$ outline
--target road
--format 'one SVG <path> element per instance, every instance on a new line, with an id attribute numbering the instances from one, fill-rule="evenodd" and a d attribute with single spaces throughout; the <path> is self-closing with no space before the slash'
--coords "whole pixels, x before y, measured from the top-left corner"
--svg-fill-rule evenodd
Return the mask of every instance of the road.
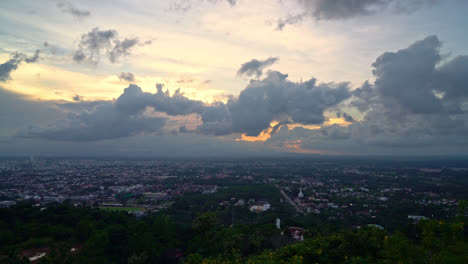
<path id="1" fill-rule="evenodd" d="M 292 206 L 295 208 L 298 213 L 303 214 L 304 214 L 304 212 L 290 197 L 281 189 L 280 188 L 280 192 L 283 196 L 291 205 Z"/>

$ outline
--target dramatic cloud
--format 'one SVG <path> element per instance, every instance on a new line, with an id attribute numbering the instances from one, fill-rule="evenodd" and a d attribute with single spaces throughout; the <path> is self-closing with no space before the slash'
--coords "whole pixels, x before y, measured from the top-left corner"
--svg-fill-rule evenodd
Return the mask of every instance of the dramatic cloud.
<path id="1" fill-rule="evenodd" d="M 1 122 L 0 129 L 0 136 L 10 136 L 15 134 L 19 128 L 23 128 L 31 126 L 43 125 L 48 123 L 52 120 L 60 118 L 65 118 L 63 112 L 59 111 L 55 105 L 42 101 L 34 101 L 22 95 L 20 95 L 4 89 L 0 85 L 0 118 Z"/>
<path id="2" fill-rule="evenodd" d="M 80 114 L 70 114 L 66 119 L 56 123 L 56 124 L 45 129 L 41 128 L 30 128 L 26 134 L 29 137 L 37 137 L 51 140 L 68 141 L 91 141 L 127 137 L 137 135 L 143 133 L 152 133 L 163 127 L 166 119 L 158 117 L 147 117 L 141 114 L 129 115 L 116 109 L 115 103 L 106 103 L 98 106 L 90 112 L 84 112 Z"/>
<path id="3" fill-rule="evenodd" d="M 231 98 L 227 104 L 219 103 L 202 113 L 202 119 L 204 123 L 200 130 L 206 133 L 220 134 L 227 133 L 245 133 L 249 136 L 257 136 L 264 130 L 270 127 L 270 123 L 273 121 L 283 122 L 287 120 L 293 123 L 310 124 L 320 124 L 325 120 L 324 115 L 324 111 L 329 108 L 333 107 L 351 96 L 348 83 L 340 83 L 316 84 L 316 80 L 312 79 L 303 83 L 295 83 L 287 80 L 287 75 L 272 71 L 268 75 L 264 80 L 253 80 L 240 94 L 238 98 Z"/>
<path id="4" fill-rule="evenodd" d="M 133 74 L 129 72 L 125 73 L 126 72 L 121 72 L 119 76 L 118 76 L 120 80 L 123 80 L 129 82 L 134 82 L 135 80 L 135 78 Z"/>
<path id="5" fill-rule="evenodd" d="M 237 73 L 239 76 L 244 75 L 250 77 L 255 75 L 257 78 L 261 76 L 263 72 L 264 69 L 272 65 L 279 60 L 279 58 L 271 57 L 267 59 L 262 61 L 261 61 L 254 59 L 241 65 L 241 66 Z"/>
<path id="6" fill-rule="evenodd" d="M 169 115 L 186 115 L 194 113 L 200 113 L 204 110 L 204 106 L 203 102 L 189 99 L 182 94 L 177 89 L 171 97 L 168 91 L 163 91 L 163 84 L 156 84 L 157 92 L 153 94 L 141 91 L 141 88 L 135 85 L 131 85 L 125 89 L 124 93 L 117 99 L 116 104 L 117 108 L 129 114 L 135 114 L 141 112 L 147 107 L 151 107 L 158 112 L 163 112 Z"/>
<path id="7" fill-rule="evenodd" d="M 188 98 L 178 90 L 171 94 L 163 89 L 163 84 L 157 84 L 155 93 L 144 92 L 137 85 L 129 85 L 116 101 L 87 102 L 81 99 L 76 102 L 56 105 L 69 114 L 53 124 L 31 126 L 18 134 L 23 137 L 70 141 L 91 141 L 154 134 L 169 134 L 177 130 L 186 135 L 193 134 L 216 135 L 244 134 L 249 137 L 269 133 L 271 137 L 263 144 L 276 148 L 289 149 L 305 153 L 320 151 L 327 153 L 374 153 L 391 154 L 396 152 L 409 154 L 426 153 L 465 153 L 468 146 L 468 56 L 458 56 L 452 59 L 446 59 L 440 54 L 441 42 L 436 36 L 430 36 L 403 49 L 393 52 L 386 52 L 379 56 L 372 65 L 375 82 L 366 82 L 357 89 L 351 91 L 348 83 L 319 83 L 314 79 L 298 83 L 287 80 L 287 75 L 271 70 L 264 79 L 252 80 L 238 96 L 231 96 L 227 102 L 216 102 L 209 104 Z M 333 113 L 339 118 L 347 122 L 341 125 L 331 122 Z M 314 129 L 307 124 L 321 126 Z"/>
<path id="8" fill-rule="evenodd" d="M 57 6 L 62 12 L 67 13 L 77 18 L 82 18 L 89 17 L 91 14 L 91 12 L 87 10 L 82 10 L 77 8 L 73 5 L 70 3 L 66 1 L 59 1 L 57 4 Z"/>
<path id="9" fill-rule="evenodd" d="M 427 150 L 443 152 L 462 153 L 468 145 L 468 56 L 459 56 L 451 60 L 443 61 L 440 51 L 441 43 L 437 37 L 430 36 L 422 40 L 416 42 L 407 48 L 394 52 L 387 52 L 378 57 L 373 64 L 373 73 L 377 80 L 372 84 L 367 82 L 361 87 L 353 92 L 353 98 L 349 106 L 355 107 L 365 115 L 362 121 L 357 121 L 346 127 L 336 125 L 323 127 L 317 130 L 310 130 L 299 128 L 293 130 L 281 129 L 279 133 L 271 138 L 271 143 L 280 144 L 287 139 L 292 138 L 299 140 L 302 148 L 343 151 L 351 152 L 355 149 L 368 153 L 379 151 L 386 154 L 411 148 L 414 153 L 404 152 L 408 154 L 420 153 L 433 154 L 441 154 L 437 152 L 426 153 Z M 344 113 L 339 113 L 345 118 Z"/>
<path id="10" fill-rule="evenodd" d="M 424 7 L 435 3 L 439 0 L 295 0 L 303 10 L 303 12 L 285 19 L 279 19 L 277 25 L 277 30 L 282 30 L 286 25 L 299 23 L 305 17 L 311 17 L 317 20 L 343 20 L 363 16 L 375 15 L 386 10 L 390 10 L 394 13 L 401 14 L 407 14 L 412 13 Z"/>
<path id="11" fill-rule="evenodd" d="M 2 64 L 0 64 L 0 82 L 4 82 L 11 79 L 10 75 L 13 71 L 17 69 L 18 67 L 22 62 L 31 63 L 37 62 L 39 58 L 40 50 L 36 50 L 33 56 L 29 57 L 23 53 L 16 52 L 11 54 L 10 55 L 10 59 L 6 62 Z"/>
<path id="12" fill-rule="evenodd" d="M 382 99 L 384 104 L 389 107 L 397 106 L 399 109 L 413 113 L 428 113 L 437 111 L 441 111 L 441 101 L 435 95 L 432 90 L 440 88 L 431 86 L 434 80 L 433 74 L 435 70 L 435 66 L 440 62 L 441 58 L 439 51 L 441 43 L 435 36 L 431 36 L 423 40 L 415 43 L 406 49 L 395 52 L 387 52 L 377 58 L 373 65 L 373 73 L 376 77 L 375 86 Z"/>
<path id="13" fill-rule="evenodd" d="M 167 119 L 163 117 L 150 115 L 146 111 L 149 107 L 155 112 L 161 112 L 171 116 L 182 115 L 187 115 L 193 113 L 201 113 L 205 107 L 201 101 L 190 100 L 177 91 L 171 97 L 167 91 L 163 92 L 163 84 L 157 84 L 157 93 L 147 93 L 142 91 L 140 87 L 132 85 L 125 89 L 123 94 L 115 101 L 103 101 L 95 103 L 91 103 L 81 102 L 78 104 L 59 105 L 63 108 L 74 109 L 79 111 L 69 113 L 67 118 L 46 127 L 32 127 L 25 131 L 20 132 L 22 137 L 36 137 L 52 140 L 75 141 L 91 141 L 117 138 L 133 136 L 145 133 L 153 133 L 158 131 L 164 127 Z"/>
<path id="14" fill-rule="evenodd" d="M 149 108 L 156 113 L 163 113 L 169 116 L 184 116 L 192 114 L 200 115 L 202 124 L 195 129 L 190 131 L 185 127 L 180 128 L 180 132 L 193 132 L 205 134 L 222 135 L 237 133 L 244 133 L 250 136 L 256 136 L 264 130 L 270 128 L 271 121 L 277 121 L 281 124 L 291 123 L 312 124 L 321 124 L 324 120 L 324 110 L 335 106 L 352 95 L 347 83 L 335 84 L 316 84 L 316 80 L 312 79 L 304 83 L 294 83 L 287 80 L 287 76 L 278 72 L 270 72 L 264 80 L 252 81 L 240 94 L 237 98 L 232 97 L 227 103 L 217 102 L 209 105 L 197 100 L 192 100 L 186 97 L 177 89 L 171 96 L 168 91 L 163 91 L 163 84 L 156 84 L 157 92 L 153 93 L 143 92 L 141 88 L 133 84 L 126 88 L 121 96 L 114 102 L 103 102 L 88 105 L 89 108 L 77 113 L 70 114 L 68 118 L 46 128 L 39 128 L 33 129 L 24 134 L 33 137 L 45 137 L 49 139 L 57 138 L 62 140 L 81 141 L 96 140 L 136 135 L 140 133 L 150 133 L 158 131 L 164 124 L 161 117 L 155 118 L 147 113 Z M 71 109 L 75 104 L 63 106 Z M 104 133 L 110 129 L 114 129 L 113 133 Z M 80 106 L 86 106 L 83 102 L 79 101 Z M 156 124 L 148 124 L 154 121 Z M 276 131 L 280 127 L 272 129 Z"/>
<path id="15" fill-rule="evenodd" d="M 139 38 L 126 38 L 122 40 L 119 39 L 117 31 L 113 30 L 101 30 L 96 26 L 92 31 L 82 35 L 78 46 L 78 50 L 74 52 L 73 59 L 76 62 L 81 62 L 86 61 L 95 64 L 99 62 L 101 54 L 105 53 L 111 63 L 117 62 L 119 58 L 130 54 L 132 48 L 139 44 Z M 147 44 L 149 42 L 145 42 L 143 45 Z"/>

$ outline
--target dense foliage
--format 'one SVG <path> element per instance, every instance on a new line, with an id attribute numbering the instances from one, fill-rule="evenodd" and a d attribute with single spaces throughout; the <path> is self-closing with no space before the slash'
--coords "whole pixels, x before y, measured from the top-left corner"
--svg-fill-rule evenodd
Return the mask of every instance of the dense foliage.
<path id="1" fill-rule="evenodd" d="M 364 227 L 339 233 L 321 234 L 306 232 L 305 241 L 297 242 L 292 239 L 286 229 L 278 230 L 273 223 L 227 226 L 222 224 L 217 212 L 207 212 L 197 215 L 190 225 L 178 223 L 169 216 L 162 214 L 138 219 L 124 212 L 115 212 L 89 208 L 76 208 L 68 206 L 50 207 L 44 210 L 28 206 L 19 206 L 8 209 L 0 209 L 0 263 L 28 263 L 27 258 L 21 256 L 25 249 L 45 248 L 49 254 L 38 263 L 177 263 L 182 261 L 186 263 L 468 263 L 468 250 L 467 235 L 463 224 L 466 219 L 463 212 L 450 222 L 432 220 L 422 221 L 416 225 L 411 224 L 401 232 L 397 231 L 390 233 L 375 227 Z M 78 248 L 77 252 L 72 252 L 69 248 Z"/>

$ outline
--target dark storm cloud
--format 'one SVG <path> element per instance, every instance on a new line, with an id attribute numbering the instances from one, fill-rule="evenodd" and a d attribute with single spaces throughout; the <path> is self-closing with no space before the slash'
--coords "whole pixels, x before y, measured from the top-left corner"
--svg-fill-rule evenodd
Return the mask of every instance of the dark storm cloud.
<path id="1" fill-rule="evenodd" d="M 440 124 L 440 117 L 449 120 L 456 120 L 467 114 L 466 102 L 468 95 L 468 81 L 467 56 L 459 56 L 451 60 L 443 61 L 440 53 L 441 41 L 435 36 L 430 36 L 422 40 L 416 42 L 407 48 L 394 52 L 387 52 L 378 57 L 373 64 L 373 73 L 376 78 L 374 85 L 367 85 L 356 91 L 356 97 L 364 102 L 369 102 L 370 105 L 382 105 L 391 116 L 400 118 L 412 115 L 424 117 L 428 121 L 432 121 Z M 459 120 L 461 124 L 466 122 Z"/>
<path id="2" fill-rule="evenodd" d="M 302 13 L 283 19 L 279 19 L 277 25 L 277 29 L 282 30 L 287 24 L 295 24 L 301 21 L 305 17 L 311 17 L 317 20 L 343 20 L 363 16 L 375 15 L 389 9 L 392 13 L 401 14 L 410 14 L 426 6 L 429 6 L 439 1 L 437 0 L 295 0 L 303 9 Z"/>
<path id="3" fill-rule="evenodd" d="M 141 88 L 135 85 L 130 85 L 116 101 L 85 102 L 62 104 L 58 106 L 63 109 L 67 109 L 72 110 L 65 119 L 60 120 L 54 124 L 50 124 L 46 127 L 32 127 L 21 132 L 20 135 L 24 137 L 66 141 L 92 141 L 117 138 L 128 137 L 146 133 L 153 133 L 158 131 L 164 127 L 167 118 L 149 116 L 145 114 L 146 107 L 158 107 L 161 112 L 167 111 L 172 114 L 177 114 L 181 112 L 180 108 L 187 110 L 187 107 L 180 99 L 178 95 L 174 95 L 174 98 L 165 93 L 158 93 L 152 94 L 142 92 Z M 167 100 L 179 105 L 172 107 L 177 109 L 175 112 L 167 103 L 162 106 L 158 104 L 162 97 L 167 97 Z"/>
<path id="4" fill-rule="evenodd" d="M 439 51 L 441 43 L 436 36 L 431 36 L 417 42 L 405 49 L 394 52 L 387 52 L 378 57 L 373 64 L 373 73 L 376 78 L 375 86 L 380 95 L 385 105 L 391 107 L 395 105 L 399 106 L 403 111 L 407 111 L 413 113 L 428 113 L 441 111 L 442 106 L 440 101 L 434 94 L 432 90 L 436 88 L 431 86 L 434 79 L 435 66 L 441 61 L 441 56 Z"/>
<path id="5" fill-rule="evenodd" d="M 33 56 L 29 57 L 28 58 L 26 54 L 17 52 L 10 54 L 10 59 L 4 63 L 0 65 L 0 82 L 4 82 L 11 79 L 10 75 L 13 71 L 17 69 L 18 67 L 22 62 L 31 63 L 37 62 L 39 59 L 40 50 L 36 50 Z"/>
<path id="6" fill-rule="evenodd" d="M 135 78 L 133 74 L 129 72 L 125 73 L 126 72 L 121 72 L 118 77 L 119 77 L 120 80 L 123 80 L 129 82 L 134 82 L 135 80 Z"/>
<path id="7" fill-rule="evenodd" d="M 173 116 L 199 115 L 201 124 L 193 130 L 182 124 L 174 128 L 185 134 L 226 135 L 240 133 L 255 136 L 266 131 L 272 135 L 265 145 L 277 147 L 287 147 L 292 140 L 302 148 L 350 153 L 412 153 L 429 154 L 438 151 L 442 153 L 465 153 L 468 146 L 468 56 L 458 56 L 452 59 L 444 59 L 440 52 L 441 42 L 436 36 L 430 36 L 401 50 L 383 53 L 372 65 L 375 82 L 366 81 L 360 88 L 351 91 L 348 83 L 319 83 L 314 79 L 299 83 L 288 81 L 287 75 L 271 70 L 264 79 L 251 81 L 239 95 L 230 97 L 227 102 L 217 102 L 209 104 L 187 98 L 179 90 L 171 94 L 161 84 L 157 84 L 155 93 L 144 92 L 141 88 L 135 85 L 128 86 L 116 101 L 89 102 L 83 101 L 58 105 L 60 109 L 68 111 L 68 116 L 47 126 L 35 126 L 26 130 L 23 136 L 72 141 L 88 141 L 135 136 L 142 134 L 163 133 L 165 121 Z M 346 127 L 338 125 L 323 125 L 327 120 L 325 113 L 331 111 L 352 124 Z M 299 127 L 290 130 L 284 125 L 298 123 L 306 125 L 322 125 L 320 129 L 313 130 Z M 165 113 L 162 118 L 157 113 Z M 277 122 L 274 127 L 269 124 Z"/>
<path id="8" fill-rule="evenodd" d="M 345 112 L 337 112 L 336 114 L 338 118 L 344 117 L 343 118 L 344 120 L 348 122 L 354 122 L 354 118 L 350 115 Z"/>
<path id="9" fill-rule="evenodd" d="M 71 141 L 83 141 L 98 140 L 132 136 L 144 133 L 151 133 L 158 132 L 164 125 L 165 118 L 148 116 L 147 110 L 164 113 L 170 116 L 184 116 L 197 113 L 201 118 L 202 123 L 196 130 L 190 131 L 181 126 L 180 132 L 187 132 L 214 135 L 225 135 L 235 133 L 245 133 L 250 136 L 254 136 L 269 128 L 272 121 L 279 121 L 279 126 L 272 129 L 273 133 L 277 131 L 280 126 L 291 122 L 307 124 L 321 124 L 325 119 L 323 115 L 326 109 L 335 106 L 352 95 L 347 83 L 335 84 L 316 84 L 315 78 L 303 83 L 295 83 L 287 80 L 287 76 L 278 72 L 270 72 L 265 79 L 251 82 L 237 97 L 231 97 L 227 103 L 217 102 L 208 105 L 200 101 L 188 99 L 178 89 L 171 95 L 163 90 L 164 84 L 157 84 L 155 93 L 143 92 L 141 88 L 133 84 L 128 86 L 116 101 L 104 101 L 91 103 L 80 100 L 75 103 L 59 104 L 60 108 L 70 111 L 68 118 L 43 128 L 39 127 L 32 128 L 21 134 L 25 137 L 35 137 Z"/>
<path id="10" fill-rule="evenodd" d="M 458 56 L 452 60 L 446 63 L 439 67 L 435 73 L 434 80 L 434 85 L 436 90 L 441 93 L 443 104 L 445 105 L 449 102 L 453 103 L 458 104 L 462 102 L 467 99 L 468 95 L 468 56 Z"/>
<path id="11" fill-rule="evenodd" d="M 250 61 L 242 64 L 240 68 L 237 72 L 237 75 L 241 76 L 242 75 L 246 75 L 244 76 L 250 77 L 255 75 L 257 78 L 261 76 L 263 72 L 264 69 L 272 65 L 280 59 L 275 57 L 271 57 L 267 59 L 262 61 L 261 60 L 253 59 Z"/>
<path id="12" fill-rule="evenodd" d="M 71 112 L 77 114 L 81 113 L 82 112 L 92 112 L 93 110 L 94 109 L 100 105 L 106 104 L 112 102 L 112 101 L 103 100 L 93 101 L 89 101 L 85 100 L 82 96 L 78 95 L 76 95 L 72 98 L 74 102 L 63 101 L 55 102 L 51 102 L 54 106 L 60 110 L 65 113 L 69 113 Z"/>
<path id="13" fill-rule="evenodd" d="M 87 10 L 84 10 L 76 8 L 74 5 L 66 1 L 62 1 L 64 0 L 57 2 L 57 6 L 62 12 L 67 13 L 77 18 L 82 18 L 89 17 L 91 14 L 91 12 Z"/>
<path id="14" fill-rule="evenodd" d="M 7 90 L 0 86 L 0 118 L 1 122 L 0 129 L 0 136 L 10 136 L 16 133 L 17 129 L 32 126 L 43 125 L 48 123 L 52 120 L 65 117 L 64 116 L 63 112 L 58 110 L 56 106 L 43 101 L 33 101 L 26 97 Z"/>
<path id="15" fill-rule="evenodd" d="M 458 56 L 450 60 L 444 60 L 440 53 L 441 41 L 435 36 L 431 36 L 416 42 L 407 48 L 392 52 L 386 52 L 377 58 L 373 64 L 373 73 L 376 79 L 374 83 L 367 82 L 354 91 L 350 106 L 355 107 L 364 114 L 362 121 L 356 121 L 347 127 L 337 126 L 325 126 L 318 130 L 295 129 L 291 131 L 284 129 L 271 138 L 272 143 L 278 144 L 290 138 L 299 139 L 303 148 L 331 150 L 345 150 L 351 153 L 357 150 L 364 152 L 394 153 L 400 151 L 416 153 L 435 154 L 426 150 L 466 153 L 462 149 L 468 147 L 468 56 Z M 344 117 L 344 112 L 337 115 Z"/>
<path id="16" fill-rule="evenodd" d="M 138 135 L 144 133 L 152 133 L 162 128 L 165 123 L 165 119 L 160 117 L 147 117 L 142 114 L 128 115 L 127 113 L 119 111 L 113 102 L 99 105 L 90 112 L 83 112 L 79 114 L 70 113 L 67 118 L 56 123 L 44 129 L 32 127 L 27 130 L 24 136 L 29 137 L 36 137 L 50 140 L 67 141 L 94 141 L 99 140 L 120 138 Z"/>
<path id="17" fill-rule="evenodd" d="M 217 102 L 205 108 L 201 114 L 201 117 L 203 124 L 197 128 L 198 132 L 203 134 L 222 135 L 230 134 L 233 132 L 232 123 L 232 119 L 231 115 L 230 110 L 227 104 L 221 102 Z"/>
<path id="18" fill-rule="evenodd" d="M 315 78 L 303 83 L 294 83 L 287 80 L 287 76 L 278 72 L 270 72 L 264 80 L 251 82 L 240 94 L 238 98 L 231 101 L 230 106 L 234 132 L 243 132 L 250 136 L 258 135 L 264 129 L 269 128 L 269 123 L 282 115 L 286 115 L 292 122 L 304 124 L 321 124 L 324 120 L 323 114 L 326 109 L 333 106 L 350 97 L 349 87 L 347 83 L 333 84 L 321 84 L 317 85 Z"/>
<path id="19" fill-rule="evenodd" d="M 154 93 L 143 92 L 141 88 L 135 85 L 131 85 L 125 89 L 123 94 L 116 100 L 116 106 L 119 110 L 129 114 L 135 114 L 141 112 L 147 107 L 152 107 L 156 111 L 165 113 L 169 115 L 186 115 L 194 113 L 201 113 L 204 109 L 205 105 L 200 101 L 188 99 L 177 89 L 171 97 L 168 91 L 163 91 L 163 84 L 156 84 L 157 92 L 153 94 Z"/>
<path id="20" fill-rule="evenodd" d="M 97 26 L 89 32 L 82 35 L 77 49 L 73 55 L 73 60 L 76 62 L 80 62 L 87 61 L 94 64 L 98 64 L 102 53 L 105 53 L 111 63 L 116 63 L 118 59 L 131 53 L 131 49 L 140 43 L 138 38 L 126 38 L 122 40 L 119 39 L 117 31 L 113 30 L 100 30 Z M 149 44 L 148 42 L 144 42 L 143 45 Z"/>
<path id="21" fill-rule="evenodd" d="M 283 121 L 288 120 L 294 123 L 309 124 L 320 124 L 325 120 L 324 115 L 325 110 L 338 104 L 351 96 L 348 83 L 328 83 L 316 84 L 316 80 L 312 79 L 303 83 L 295 83 L 287 80 L 287 75 L 277 72 L 269 72 L 267 77 L 262 80 L 252 80 L 250 84 L 243 90 L 237 98 L 231 98 L 227 104 L 220 103 L 208 111 L 203 112 L 201 115 L 204 123 L 201 130 L 206 133 L 213 129 L 211 133 L 215 134 L 232 133 L 245 133 L 249 136 L 257 136 L 264 130 L 270 127 L 271 121 Z"/>
<path id="22" fill-rule="evenodd" d="M 451 60 L 443 61 L 440 53 L 441 41 L 435 36 L 430 36 L 422 40 L 416 42 L 407 48 L 394 52 L 387 52 L 378 57 L 373 64 L 373 73 L 376 78 L 374 85 L 367 84 L 355 91 L 355 96 L 362 102 L 366 102 L 370 104 L 381 104 L 387 109 L 391 110 L 401 116 L 413 114 L 430 115 L 454 115 L 466 113 L 466 100 L 468 96 L 467 88 L 468 84 L 468 56 L 459 56 Z"/>
<path id="23" fill-rule="evenodd" d="M 158 112 L 162 112 L 172 116 L 181 115 L 186 115 L 194 113 L 202 113 L 205 107 L 201 101 L 191 100 L 187 98 L 181 93 L 177 91 L 171 96 L 168 91 L 163 91 L 163 84 L 157 84 L 157 93 L 151 93 L 143 92 L 141 88 L 132 84 L 124 90 L 124 93 L 115 101 L 85 102 L 62 104 L 58 106 L 63 109 L 72 110 L 65 119 L 59 121 L 46 127 L 33 127 L 19 133 L 23 137 L 42 138 L 51 140 L 74 141 L 92 141 L 117 138 L 128 137 L 148 133 L 154 133 L 160 131 L 164 126 L 166 122 L 166 118 L 152 116 L 145 113 L 146 108 L 150 108 Z"/>

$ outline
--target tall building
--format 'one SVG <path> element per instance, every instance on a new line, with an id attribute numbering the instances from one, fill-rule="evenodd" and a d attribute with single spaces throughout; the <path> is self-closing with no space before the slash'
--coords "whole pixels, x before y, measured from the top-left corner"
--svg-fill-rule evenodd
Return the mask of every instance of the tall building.
<path id="1" fill-rule="evenodd" d="M 297 197 L 299 198 L 303 198 L 304 196 L 302 192 L 302 187 L 300 187 L 300 191 Z"/>

